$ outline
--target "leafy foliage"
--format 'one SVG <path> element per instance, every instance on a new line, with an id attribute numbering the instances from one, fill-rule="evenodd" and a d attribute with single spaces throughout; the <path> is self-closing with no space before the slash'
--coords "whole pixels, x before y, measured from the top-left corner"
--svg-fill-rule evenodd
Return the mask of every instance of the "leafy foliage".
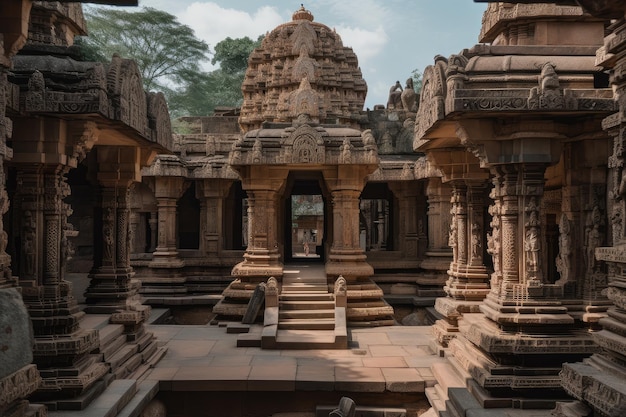
<path id="1" fill-rule="evenodd" d="M 214 65 L 219 63 L 220 69 L 229 73 L 244 73 L 247 67 L 248 58 L 251 53 L 256 47 L 260 46 L 263 36 L 260 36 L 255 42 L 247 36 L 243 38 L 233 39 L 228 37 L 216 44 L 213 58 L 211 62 Z"/>
<path id="2" fill-rule="evenodd" d="M 82 45 L 86 59 L 107 62 L 113 54 L 136 60 L 142 74 L 144 85 L 147 90 L 169 90 L 174 86 L 188 83 L 187 75 L 201 72 L 201 63 L 208 60 L 209 46 L 204 42 L 196 38 L 191 28 L 178 22 L 175 16 L 157 9 L 145 7 L 135 12 L 105 8 L 91 8 L 86 13 L 89 36 L 78 39 L 77 44 Z"/>
<path id="3" fill-rule="evenodd" d="M 113 54 L 136 60 L 141 72 L 146 90 L 162 90 L 166 95 L 171 116 L 175 118 L 182 116 L 201 116 L 211 114 L 216 106 L 240 106 L 243 99 L 241 88 L 250 53 L 261 44 L 262 36 L 255 41 L 248 37 L 233 39 L 229 37 L 216 44 L 210 63 L 219 67 L 209 72 L 203 70 L 201 65 L 209 63 L 210 46 L 196 38 L 191 28 L 178 22 L 175 16 L 163 11 L 145 7 L 135 12 L 104 8 L 91 8 L 85 13 L 90 36 L 78 38 L 76 44 L 80 46 L 85 60 L 108 62 Z"/>
<path id="4" fill-rule="evenodd" d="M 214 56 L 211 62 L 213 65 L 218 64 L 219 68 L 210 72 L 193 74 L 193 82 L 188 84 L 185 88 L 179 90 L 177 96 L 172 98 L 171 108 L 177 109 L 172 113 L 176 116 L 188 115 L 197 116 L 211 114 L 216 106 L 241 106 L 243 99 L 241 88 L 247 66 L 248 58 L 251 52 L 261 44 L 262 36 L 257 41 L 253 41 L 248 37 L 233 39 L 229 37 L 216 44 Z"/>
<path id="5" fill-rule="evenodd" d="M 422 87 L 422 72 L 418 69 L 414 69 L 411 73 L 411 77 L 413 80 L 413 87 L 418 96 L 420 92 Z"/>

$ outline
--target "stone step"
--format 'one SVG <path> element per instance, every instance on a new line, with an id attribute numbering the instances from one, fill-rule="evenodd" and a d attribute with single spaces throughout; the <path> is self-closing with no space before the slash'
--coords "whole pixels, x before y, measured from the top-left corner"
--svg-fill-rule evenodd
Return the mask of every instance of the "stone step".
<path id="1" fill-rule="evenodd" d="M 159 390 L 159 381 L 146 380 L 139 384 L 136 394 L 132 399 L 120 412 L 116 417 L 138 417 L 147 404 L 155 397 Z"/>
<path id="2" fill-rule="evenodd" d="M 305 293 L 298 292 L 288 293 L 283 292 L 280 296 L 280 299 L 284 301 L 317 301 L 315 300 L 323 301 L 321 300 L 330 301 L 334 301 L 334 295 L 327 292 L 322 292 L 318 293 L 312 292 L 303 292 Z"/>
<path id="3" fill-rule="evenodd" d="M 318 319 L 280 319 L 278 327 L 279 331 L 282 329 L 307 330 L 334 330 L 335 326 L 335 322 L 334 318 Z"/>
<path id="4" fill-rule="evenodd" d="M 329 349 L 342 348 L 336 346 L 335 339 L 335 334 L 334 330 L 308 330 L 286 329 L 284 330 L 278 330 L 276 337 L 276 348 L 281 349 L 311 349 L 313 345 L 317 349 Z"/>
<path id="5" fill-rule="evenodd" d="M 296 310 L 283 310 L 279 312 L 279 317 L 281 320 L 284 319 L 308 318 L 312 319 L 327 318 L 334 318 L 335 314 L 335 309 L 328 309 Z"/>
<path id="6" fill-rule="evenodd" d="M 326 284 L 312 284 L 300 283 L 298 284 L 283 285 L 281 293 L 300 292 L 311 292 L 328 293 L 328 289 Z"/>
<path id="7" fill-rule="evenodd" d="M 99 329 L 99 334 L 100 346 L 101 350 L 114 340 L 118 338 L 119 336 L 123 334 L 124 330 L 124 326 L 120 324 L 109 324 Z"/>
<path id="8" fill-rule="evenodd" d="M 138 389 L 136 381 L 127 379 L 120 379 L 112 382 L 104 391 L 104 392 L 91 402 L 88 407 L 83 410 L 74 410 L 52 411 L 47 412 L 49 417 L 78 417 L 82 416 L 97 417 L 115 417 L 126 407 L 136 394 Z"/>
<path id="9" fill-rule="evenodd" d="M 320 301 L 312 300 L 308 301 L 305 300 L 301 301 L 280 301 L 280 310 L 313 310 L 330 309 L 335 308 L 334 301 Z"/>

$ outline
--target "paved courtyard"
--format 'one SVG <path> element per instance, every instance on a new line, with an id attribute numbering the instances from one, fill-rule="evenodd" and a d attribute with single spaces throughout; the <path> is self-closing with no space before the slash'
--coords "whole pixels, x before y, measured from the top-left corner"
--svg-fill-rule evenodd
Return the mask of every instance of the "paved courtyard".
<path id="1" fill-rule="evenodd" d="M 254 347 L 236 347 L 238 334 L 228 334 L 225 327 L 189 325 L 149 325 L 149 331 L 153 332 L 161 344 L 166 344 L 169 351 L 146 378 L 160 381 L 160 391 L 323 391 L 423 393 L 426 387 L 433 386 L 435 381 L 430 368 L 432 364 L 446 360 L 432 354 L 429 348 L 432 340 L 430 327 L 405 327 L 399 326 L 351 330 L 351 348 L 344 350 L 264 350 Z M 254 325 L 250 332 L 261 332 L 262 325 Z"/>

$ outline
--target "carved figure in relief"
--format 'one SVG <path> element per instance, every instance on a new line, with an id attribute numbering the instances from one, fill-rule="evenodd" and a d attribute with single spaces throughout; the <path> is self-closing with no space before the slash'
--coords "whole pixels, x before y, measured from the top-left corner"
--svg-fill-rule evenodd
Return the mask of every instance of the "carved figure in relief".
<path id="1" fill-rule="evenodd" d="M 450 225 L 449 237 L 448 242 L 448 246 L 452 248 L 453 252 L 453 262 L 456 262 L 458 258 L 457 251 L 458 247 L 457 246 L 458 242 L 457 229 L 456 223 L 453 218 L 453 220 Z"/>
<path id="2" fill-rule="evenodd" d="M 113 260 L 113 248 L 114 242 L 113 229 L 114 225 L 113 210 L 110 208 L 106 208 L 103 224 L 103 260 Z"/>
<path id="3" fill-rule="evenodd" d="M 416 94 L 414 89 L 413 78 L 408 78 L 404 89 L 401 94 L 401 99 L 404 110 L 410 112 L 417 111 L 416 104 Z"/>
<path id="4" fill-rule="evenodd" d="M 352 163 L 351 150 L 352 146 L 350 142 L 349 138 L 345 138 L 341 146 L 340 151 L 339 159 L 339 163 L 344 164 L 348 164 Z"/>
<path id="5" fill-rule="evenodd" d="M 611 217 L 612 228 L 613 238 L 613 245 L 617 244 L 623 237 L 623 230 L 622 209 L 621 204 L 615 203 L 613 207 L 613 213 Z"/>
<path id="6" fill-rule="evenodd" d="M 540 249 L 539 236 L 539 231 L 537 227 L 533 226 L 526 230 L 524 241 L 524 250 L 526 255 L 527 277 L 532 280 L 536 279 L 538 278 L 539 264 L 539 253 Z"/>
<path id="7" fill-rule="evenodd" d="M 471 242 L 472 246 L 471 251 L 471 260 L 480 260 L 482 256 L 482 244 L 480 226 L 477 222 L 472 225 L 471 236 Z"/>
<path id="8" fill-rule="evenodd" d="M 563 212 L 559 224 L 559 253 L 556 260 L 557 271 L 559 272 L 560 278 L 556 283 L 563 284 L 569 281 L 570 266 L 571 244 L 571 229 L 569 220 Z"/>
<path id="9" fill-rule="evenodd" d="M 585 254 L 586 270 L 588 274 L 592 274 L 598 265 L 598 263 L 595 258 L 595 249 L 602 245 L 603 235 L 600 229 L 602 225 L 602 218 L 599 207 L 595 205 L 592 211 L 588 216 L 585 228 Z"/>
<path id="10" fill-rule="evenodd" d="M 262 144 L 260 140 L 256 139 L 253 145 L 252 152 L 252 162 L 255 163 L 261 163 L 262 161 Z"/>
<path id="11" fill-rule="evenodd" d="M 35 236 L 36 226 L 32 214 L 28 209 L 24 213 L 24 224 L 23 228 L 24 234 L 23 239 L 24 267 L 24 271 L 27 276 L 32 276 L 35 272 L 35 263 L 36 259 L 35 255 Z"/>
<path id="12" fill-rule="evenodd" d="M 595 249 L 601 245 L 601 240 L 602 236 L 599 230 L 599 224 L 594 224 L 587 229 L 586 236 L 586 257 L 587 273 L 593 273 L 596 267 L 597 263 L 595 256 Z"/>
<path id="13" fill-rule="evenodd" d="M 402 86 L 399 81 L 395 81 L 397 82 L 390 88 L 387 106 L 388 109 L 396 109 L 401 103 L 401 95 L 403 91 Z"/>
<path id="14" fill-rule="evenodd" d="M 487 235 L 488 253 L 492 256 L 493 264 L 494 271 L 496 274 L 500 272 L 500 246 L 501 248 L 500 242 L 499 233 L 497 229 L 493 229 L 492 232 Z"/>

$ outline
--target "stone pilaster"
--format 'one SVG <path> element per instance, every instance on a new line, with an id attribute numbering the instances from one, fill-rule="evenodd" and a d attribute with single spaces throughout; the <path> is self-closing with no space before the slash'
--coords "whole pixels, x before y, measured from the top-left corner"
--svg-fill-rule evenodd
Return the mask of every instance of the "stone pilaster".
<path id="1" fill-rule="evenodd" d="M 282 277 L 283 267 L 280 257 L 277 235 L 278 225 L 278 206 L 279 194 L 273 189 L 253 189 L 247 190 L 248 198 L 248 216 L 249 226 L 248 245 L 244 257 L 244 261 L 236 265 L 231 272 L 233 276 L 250 279 L 273 276 L 277 278 Z"/>
<path id="2" fill-rule="evenodd" d="M 33 398 L 47 401 L 58 395 L 64 397 L 77 395 L 90 389 L 108 370 L 108 366 L 90 354 L 99 347 L 97 330 L 87 330 L 80 328 L 80 321 L 84 316 L 72 294 L 71 284 L 63 279 L 67 245 L 66 229 L 68 209 L 63 200 L 67 196 L 68 188 L 65 182 L 65 168 L 60 166 L 24 165 L 17 172 L 17 187 L 14 200 L 15 208 L 13 212 L 20 242 L 17 246 L 20 272 L 24 278 L 20 280 L 25 303 L 28 307 L 35 335 L 33 351 L 34 361 L 39 369 L 43 380 Z M 25 155 L 16 153 L 16 161 L 20 161 Z"/>
<path id="3" fill-rule="evenodd" d="M 151 212 L 150 217 L 148 221 L 150 230 L 150 242 L 148 252 L 154 252 L 157 246 L 158 224 L 158 212 Z"/>
<path id="4" fill-rule="evenodd" d="M 489 291 L 489 276 L 487 268 L 484 264 L 485 245 L 484 240 L 484 224 L 486 193 L 486 187 L 484 183 L 464 180 L 453 180 L 452 184 L 451 211 L 451 221 L 449 239 L 449 244 L 453 250 L 453 258 L 448 271 L 449 277 L 444 287 L 447 297 L 437 299 L 435 305 L 436 310 L 445 317 L 437 321 L 433 329 L 439 343 L 445 346 L 458 332 L 458 318 L 465 313 L 478 313 L 481 302 Z"/>
<path id="5" fill-rule="evenodd" d="M 204 180 L 198 184 L 201 198 L 201 229 L 204 233 L 200 248 L 211 259 L 217 261 L 223 248 L 223 221 L 226 214 L 223 209 L 224 207 L 224 200 L 228 195 L 229 190 L 232 180 L 222 180 L 213 178 Z"/>
<path id="6" fill-rule="evenodd" d="M 480 309 L 485 316 L 464 317 L 459 326 L 461 336 L 450 342 L 450 349 L 464 369 L 470 373 L 480 388 L 496 396 L 506 397 L 516 391 L 532 395 L 540 390 L 552 391 L 554 397 L 559 397 L 560 381 L 556 371 L 563 360 L 581 358 L 597 350 L 589 335 L 576 329 L 572 318 L 561 303 L 562 287 L 544 282 L 544 266 L 541 251 L 546 244 L 542 234 L 542 204 L 545 164 L 502 164 L 491 168 L 494 187 L 491 194 L 494 201 L 490 208 L 493 217 L 489 248 L 494 260 L 494 272 L 492 276 L 492 288 Z M 512 367 L 510 371 L 495 371 L 505 364 Z M 480 352 L 487 352 L 492 359 L 485 362 L 486 356 Z M 518 366 L 525 370 L 521 373 L 512 371 Z"/>
<path id="7" fill-rule="evenodd" d="M 87 311 L 95 313 L 115 313 L 132 311 L 132 315 L 136 315 L 136 321 L 141 322 L 146 318 L 150 308 L 140 305 L 138 292 L 142 284 L 137 279 L 133 279 L 134 273 L 130 265 L 130 204 L 129 193 L 131 185 L 138 177 L 137 150 L 133 148 L 125 149 L 113 146 L 97 147 L 98 174 L 96 191 L 99 197 L 95 199 L 98 203 L 94 209 L 94 265 L 89 275 L 90 284 L 85 293 L 86 300 L 89 305 Z"/>
<path id="8" fill-rule="evenodd" d="M 157 202 L 158 212 L 158 219 L 157 246 L 153 254 L 153 258 L 150 267 L 155 268 L 180 268 L 184 265 L 184 261 L 180 259 L 178 255 L 176 235 L 177 233 L 177 203 L 183 192 L 183 177 L 157 177 L 155 180 L 155 194 Z"/>
<path id="9" fill-rule="evenodd" d="M 442 183 L 441 177 L 433 177 L 428 179 L 428 183 L 426 189 L 428 204 L 427 217 L 428 215 L 428 245 L 424 259 L 421 264 L 421 268 L 441 277 L 442 288 L 448 276 L 447 272 L 453 259 L 453 253 L 452 249 L 449 245 L 449 234 L 451 223 L 451 206 L 450 201 L 452 192 L 450 183 Z"/>
<path id="10" fill-rule="evenodd" d="M 333 238 L 326 268 L 327 276 L 336 277 L 342 275 L 349 281 L 372 276 L 374 272 L 372 267 L 367 262 L 364 250 L 360 247 L 359 236 L 359 198 L 361 190 L 355 189 L 343 189 L 338 187 L 331 190 L 333 215 Z"/>

